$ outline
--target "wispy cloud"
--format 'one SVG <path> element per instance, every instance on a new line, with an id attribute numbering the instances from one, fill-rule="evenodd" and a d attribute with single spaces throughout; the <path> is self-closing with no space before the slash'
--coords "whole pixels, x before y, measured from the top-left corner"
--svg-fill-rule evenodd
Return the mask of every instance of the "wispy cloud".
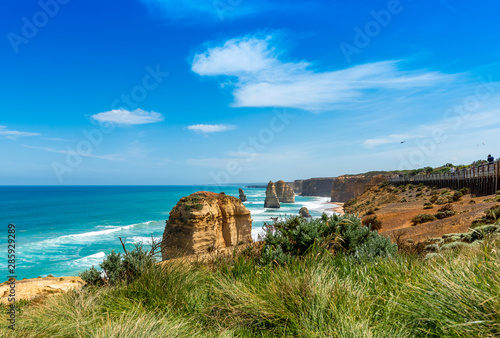
<path id="1" fill-rule="evenodd" d="M 287 62 L 280 60 L 281 51 L 271 45 L 272 35 L 263 38 L 247 37 L 228 40 L 221 46 L 217 46 L 195 55 L 192 64 L 192 71 L 203 76 L 217 76 L 236 77 L 237 81 L 233 91 L 235 107 L 288 107 L 316 111 L 332 109 L 340 104 L 373 98 L 385 90 L 397 91 L 412 90 L 435 86 L 453 78 L 453 76 L 425 70 L 408 71 L 399 69 L 401 62 L 394 60 L 370 63 L 333 71 L 319 71 L 313 70 L 310 63 L 305 61 Z"/>
<path id="2" fill-rule="evenodd" d="M 155 123 L 163 121 L 164 119 L 163 115 L 159 113 L 153 111 L 149 112 L 141 109 L 137 109 L 133 111 L 130 111 L 123 109 L 110 110 L 112 111 L 103 112 L 90 116 L 97 121 L 102 122 L 107 122 L 119 124 L 124 125 L 135 125 Z"/>
<path id="3" fill-rule="evenodd" d="M 232 125 L 220 124 L 211 125 L 207 124 L 199 124 L 195 125 L 191 125 L 186 128 L 188 129 L 197 132 L 206 134 L 211 133 L 223 132 L 235 129 L 236 127 Z"/>
<path id="4" fill-rule="evenodd" d="M 474 134 L 476 139 L 472 142 L 482 142 L 481 135 L 487 130 L 496 127 L 500 125 L 500 111 L 494 110 L 489 110 L 471 114 L 469 114 L 461 118 L 456 116 L 431 123 L 410 128 L 404 133 L 391 135 L 368 139 L 363 142 L 363 146 L 367 148 L 375 148 L 380 146 L 397 144 L 403 142 L 407 142 L 427 138 L 433 138 L 437 132 L 441 135 L 445 136 L 454 135 L 458 132 L 481 131 Z"/>
<path id="5" fill-rule="evenodd" d="M 159 8 L 162 15 L 171 20 L 185 23 L 212 20 L 220 21 L 229 18 L 234 18 L 243 16 L 257 12 L 257 8 L 255 1 L 248 3 L 245 1 L 223 0 L 142 0 L 141 1 L 154 8 L 156 12 Z M 264 2 L 262 6 L 267 7 Z"/>
<path id="6" fill-rule="evenodd" d="M 0 135 L 4 136 L 10 139 L 15 139 L 18 137 L 25 137 L 36 136 L 41 135 L 38 133 L 26 132 L 11 130 L 7 129 L 7 127 L 2 125 L 0 125 Z"/>
<path id="7" fill-rule="evenodd" d="M 74 155 L 75 151 L 74 150 L 66 149 L 66 150 L 50 148 L 51 147 L 45 147 L 31 146 L 23 144 L 22 146 L 31 149 L 39 150 L 49 152 L 62 154 L 69 155 Z M 78 153 L 79 157 L 80 156 L 99 159 L 115 161 L 121 161 L 124 159 L 120 156 L 115 154 L 103 155 L 94 155 L 90 154 Z"/>

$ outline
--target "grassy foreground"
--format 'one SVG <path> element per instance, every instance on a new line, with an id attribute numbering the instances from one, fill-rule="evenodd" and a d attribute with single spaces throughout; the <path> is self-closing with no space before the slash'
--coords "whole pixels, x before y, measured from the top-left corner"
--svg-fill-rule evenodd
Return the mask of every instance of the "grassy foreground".
<path id="1" fill-rule="evenodd" d="M 291 257 L 280 264 L 259 264 L 260 255 L 247 250 L 233 258 L 221 259 L 209 265 L 174 262 L 158 265 L 147 271 L 131 284 L 99 288 L 87 288 L 50 298 L 42 304 L 26 307 L 18 318 L 16 332 L 1 328 L 0 336 L 31 337 L 249 337 L 263 336 L 316 337 L 491 337 L 500 335 L 500 243 L 489 240 L 479 246 L 446 252 L 426 260 L 414 255 L 398 254 L 383 258 L 361 260 L 351 255 L 325 250 L 312 250 L 304 255 Z"/>

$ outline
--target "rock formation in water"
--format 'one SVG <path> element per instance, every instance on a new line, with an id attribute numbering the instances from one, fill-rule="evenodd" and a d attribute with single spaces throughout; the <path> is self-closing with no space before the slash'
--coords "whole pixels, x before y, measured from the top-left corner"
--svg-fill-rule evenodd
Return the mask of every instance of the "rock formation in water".
<path id="1" fill-rule="evenodd" d="M 303 180 L 301 186 L 301 196 L 310 196 L 331 197 L 331 191 L 333 183 L 335 180 L 335 178 L 310 178 L 312 179 Z"/>
<path id="2" fill-rule="evenodd" d="M 231 196 L 202 191 L 182 198 L 172 210 L 164 231 L 162 245 L 162 260 L 193 254 L 204 254 L 219 249 L 236 245 L 242 243 L 247 243 L 252 241 L 251 233 L 252 221 L 250 212 L 239 199 Z"/>
<path id="3" fill-rule="evenodd" d="M 288 184 L 281 180 L 280 180 L 275 183 L 275 186 L 276 194 L 280 203 L 295 203 L 295 194 L 293 190 Z"/>
<path id="4" fill-rule="evenodd" d="M 313 217 L 311 216 L 307 207 L 304 207 L 300 208 L 299 212 L 300 216 L 304 217 L 305 218 L 309 218 Z"/>
<path id="5" fill-rule="evenodd" d="M 364 193 L 365 191 L 386 180 L 386 176 L 381 174 L 377 175 L 372 175 L 362 174 L 360 175 L 349 175 L 341 176 L 337 177 L 333 184 L 331 189 L 331 193 L 330 197 L 332 202 L 346 202 L 349 200 L 357 197 Z"/>
<path id="6" fill-rule="evenodd" d="M 275 186 L 274 184 L 271 180 L 268 184 L 266 191 L 266 196 L 264 204 L 264 208 L 280 208 L 280 203 L 277 196 Z"/>
<path id="7" fill-rule="evenodd" d="M 247 200 L 247 198 L 245 194 L 244 193 L 243 189 L 239 188 L 239 197 L 242 202 L 246 202 Z"/>

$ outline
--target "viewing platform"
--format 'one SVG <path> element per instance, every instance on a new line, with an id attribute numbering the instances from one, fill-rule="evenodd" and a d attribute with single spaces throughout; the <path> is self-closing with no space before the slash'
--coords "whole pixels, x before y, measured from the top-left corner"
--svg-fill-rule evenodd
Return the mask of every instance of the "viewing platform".
<path id="1" fill-rule="evenodd" d="M 458 170 L 453 173 L 436 174 L 428 175 L 417 175 L 413 176 L 409 175 L 397 176 L 389 178 L 388 181 L 392 184 L 396 185 L 417 184 L 421 183 L 425 185 L 434 187 L 456 189 L 469 188 L 472 194 L 481 195 L 486 195 L 495 194 L 500 188 L 500 161 L 497 160 L 495 163 L 482 165 L 468 169 L 464 169 Z"/>

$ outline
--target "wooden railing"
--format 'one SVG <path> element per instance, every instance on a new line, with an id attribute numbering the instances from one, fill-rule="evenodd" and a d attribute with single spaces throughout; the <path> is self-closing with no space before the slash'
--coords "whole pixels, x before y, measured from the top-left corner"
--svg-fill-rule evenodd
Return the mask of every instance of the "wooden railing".
<path id="1" fill-rule="evenodd" d="M 441 188 L 445 188 L 460 189 L 466 187 L 470 189 L 473 194 L 493 194 L 500 190 L 500 161 L 497 160 L 495 163 L 483 165 L 465 170 L 458 170 L 453 173 L 435 174 L 431 175 L 399 176 L 389 177 L 389 182 L 396 185 L 409 184 L 418 184 L 422 183 L 429 186 L 435 186 Z"/>

